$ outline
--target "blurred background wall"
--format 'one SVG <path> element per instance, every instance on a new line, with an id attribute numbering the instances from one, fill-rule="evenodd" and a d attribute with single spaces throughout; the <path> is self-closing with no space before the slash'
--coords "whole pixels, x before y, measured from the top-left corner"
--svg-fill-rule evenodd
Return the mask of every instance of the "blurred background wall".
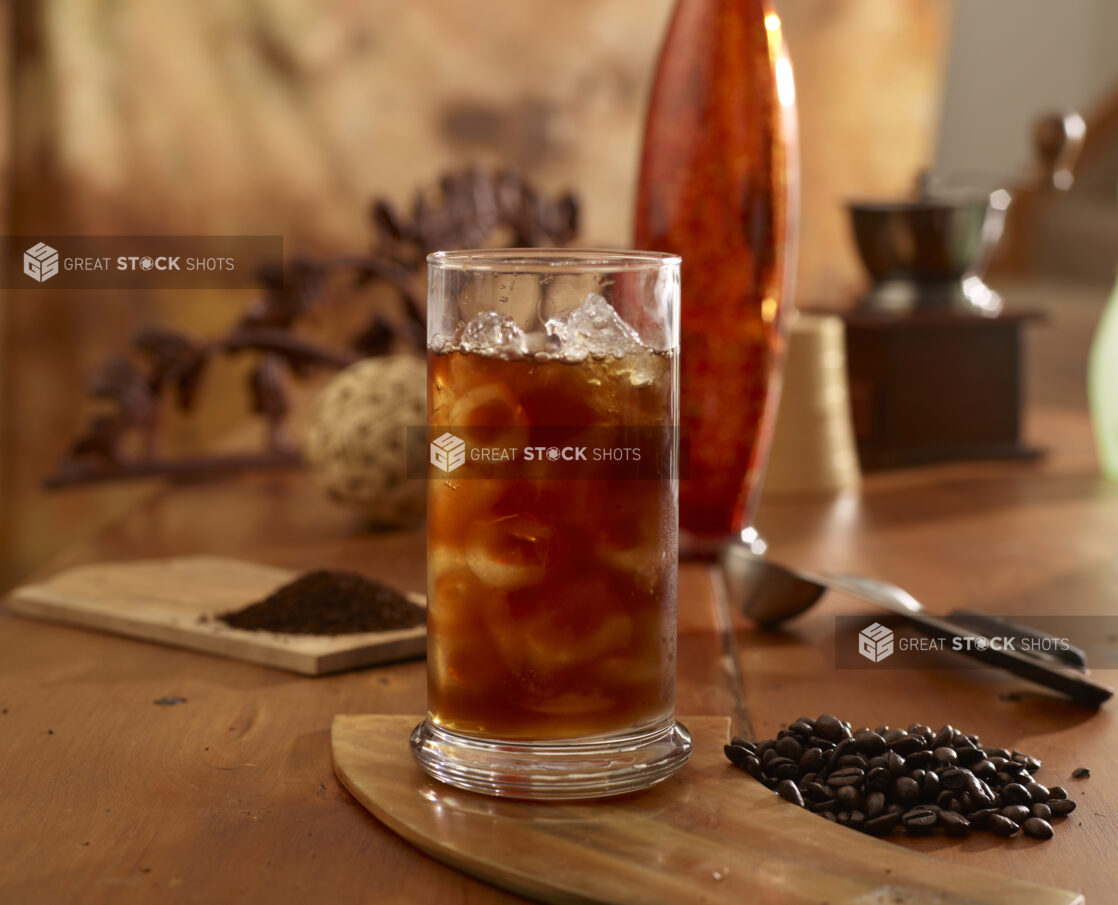
<path id="1" fill-rule="evenodd" d="M 582 200 L 581 244 L 628 244 L 642 121 L 655 58 L 672 5 L 670 0 L 490 0 L 482 5 L 439 0 L 9 0 L 0 25 L 5 66 L 0 162 L 7 176 L 3 212 L 9 233 L 283 234 L 287 250 L 356 251 L 366 246 L 368 202 L 377 195 L 402 203 L 445 171 L 470 164 L 515 166 L 543 191 L 574 190 Z M 974 21 L 974 8 L 1002 7 L 1002 17 L 1020 22 L 1017 0 L 970 2 L 952 32 L 953 0 L 778 0 L 797 74 L 802 139 L 803 197 L 798 297 L 809 304 L 847 304 L 862 284 L 841 203 L 847 198 L 905 193 L 918 170 L 938 159 L 953 166 L 955 146 L 974 137 L 973 109 L 949 120 L 954 139 L 939 133 L 943 93 L 969 101 L 973 48 L 947 65 L 949 45 L 964 46 L 959 24 Z M 137 326 L 153 321 L 209 334 L 237 319 L 249 293 L 60 293 L 0 293 L 0 588 L 18 579 L 74 538 L 93 529 L 152 488 L 150 484 L 90 487 L 46 494 L 38 483 L 90 411 L 82 391 L 84 375 L 111 351 L 124 349 Z M 200 417 L 172 426 L 176 449 L 203 447 L 238 424 L 245 409 L 228 394 L 216 394 Z M 1027 154 L 1027 140 L 1008 119 L 997 140 L 1007 153 L 995 166 L 1015 166 L 1011 146 Z M 1013 56 L 1011 41 L 980 50 Z M 1003 79 L 993 90 L 998 100 L 1016 89 Z M 1113 0 L 1074 0 L 1103 9 Z M 1039 8 L 1048 0 L 1021 0 Z"/>
<path id="2" fill-rule="evenodd" d="M 1115 278 L 1115 259 L 1118 254 L 1118 135 L 1118 51 L 1118 2 L 1112 0 L 985 0 L 958 4 L 952 28 L 942 114 L 936 146 L 936 166 L 940 171 L 986 181 L 1019 179 L 1033 163 L 1029 136 L 1039 111 L 1076 109 L 1087 118 L 1088 138 L 1075 184 L 1066 197 L 1052 198 L 1029 211 L 1027 228 L 1034 232 L 1029 252 L 1035 269 L 1063 279 L 1109 285 Z"/>

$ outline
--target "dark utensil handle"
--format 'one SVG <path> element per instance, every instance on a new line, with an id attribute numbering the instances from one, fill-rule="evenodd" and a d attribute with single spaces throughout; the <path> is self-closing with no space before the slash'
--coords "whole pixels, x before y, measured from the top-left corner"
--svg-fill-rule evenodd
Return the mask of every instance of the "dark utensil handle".
<path id="1" fill-rule="evenodd" d="M 1007 620 L 995 615 L 977 611 L 955 610 L 947 615 L 946 619 L 955 624 L 984 635 L 1015 638 L 1020 641 L 1032 642 L 1036 647 L 1035 651 L 1021 650 L 1022 655 L 1042 659 L 1057 660 L 1084 673 L 1088 667 L 1086 656 L 1083 650 L 1072 645 L 1065 648 L 1059 647 L 1061 640 L 1037 628 Z"/>
<path id="2" fill-rule="evenodd" d="M 970 650 L 965 647 L 959 652 L 989 665 L 1003 669 L 1028 680 L 1063 693 L 1077 702 L 1088 706 L 1097 707 L 1112 697 L 1114 693 L 1113 689 L 1067 670 L 1049 665 L 1037 659 L 1012 651 L 988 647 L 981 649 L 973 646 L 975 641 L 986 637 L 982 634 L 969 631 L 940 618 L 924 613 L 909 612 L 904 616 L 927 636 L 948 640 L 972 638 Z"/>

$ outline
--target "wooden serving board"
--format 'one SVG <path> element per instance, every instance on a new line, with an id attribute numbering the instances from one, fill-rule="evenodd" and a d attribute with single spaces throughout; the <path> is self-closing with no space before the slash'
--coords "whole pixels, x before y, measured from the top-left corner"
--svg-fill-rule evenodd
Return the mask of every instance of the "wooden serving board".
<path id="1" fill-rule="evenodd" d="M 411 759 L 407 738 L 421 718 L 393 715 L 338 715 L 332 725 L 334 771 L 350 792 L 384 824 L 429 854 L 490 883 L 547 903 L 609 903 L 613 905 L 690 905 L 722 903 L 766 905 L 1083 905 L 1083 896 L 940 860 L 840 827 L 783 800 L 727 763 L 721 750 L 729 731 L 729 720 L 711 717 L 684 718 L 696 744 L 692 759 L 678 774 L 647 792 L 598 801 L 534 803 L 490 798 L 454 789 L 427 778 Z M 1017 846 L 1025 859 L 1032 840 L 1001 840 L 991 836 L 991 844 Z"/>
<path id="2" fill-rule="evenodd" d="M 236 629 L 214 620 L 214 616 L 257 602 L 298 574 L 283 569 L 227 558 L 199 556 L 100 564 L 67 569 L 43 582 L 17 588 L 9 598 L 9 606 L 15 613 L 238 659 L 309 675 L 318 675 L 423 655 L 427 641 L 425 625 L 402 630 L 331 636 L 294 635 Z M 409 594 L 409 598 L 422 606 L 423 597 Z"/>

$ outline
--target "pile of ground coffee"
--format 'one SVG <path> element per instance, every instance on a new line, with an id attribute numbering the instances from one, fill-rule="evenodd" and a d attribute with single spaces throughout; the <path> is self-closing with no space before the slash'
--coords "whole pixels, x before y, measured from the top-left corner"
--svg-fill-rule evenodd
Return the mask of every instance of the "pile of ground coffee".
<path id="1" fill-rule="evenodd" d="M 305 574 L 279 588 L 263 600 L 236 611 L 218 615 L 217 620 L 235 628 L 290 634 L 319 635 L 336 635 L 404 629 L 423 624 L 426 609 L 411 602 L 394 589 L 355 573 L 331 570 L 317 570 Z"/>
<path id="2" fill-rule="evenodd" d="M 904 729 L 885 727 L 852 730 L 851 724 L 826 713 L 816 719 L 800 718 L 778 733 L 776 738 L 755 742 L 737 736 L 724 748 L 728 759 L 787 800 L 837 823 L 875 835 L 886 835 L 899 828 L 911 835 L 927 834 L 938 828 L 951 835 L 965 835 L 972 829 L 986 829 L 1000 836 L 1012 836 L 1020 830 L 1032 837 L 1046 839 L 1053 835 L 1052 819 L 1068 816 L 1076 806 L 1061 786 L 1046 787 L 1032 779 L 1042 761 L 1016 750 L 981 746 L 978 735 L 962 733 L 947 724 L 937 731 L 917 722 Z"/>

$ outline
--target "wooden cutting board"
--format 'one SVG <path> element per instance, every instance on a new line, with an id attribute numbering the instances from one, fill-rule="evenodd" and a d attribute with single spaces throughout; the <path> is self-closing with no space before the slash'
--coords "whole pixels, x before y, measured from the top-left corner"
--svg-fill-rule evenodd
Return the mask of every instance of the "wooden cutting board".
<path id="1" fill-rule="evenodd" d="M 10 608 L 19 614 L 238 659 L 309 675 L 321 675 L 425 654 L 426 630 L 424 625 L 402 630 L 331 636 L 294 635 L 236 629 L 214 620 L 214 616 L 254 603 L 297 576 L 291 571 L 233 559 L 216 557 L 184 557 L 75 567 L 62 572 L 41 583 L 18 587 L 7 600 Z M 424 604 L 422 596 L 408 595 L 415 603 Z"/>
<path id="2" fill-rule="evenodd" d="M 742 905 L 1083 905 L 1083 896 L 944 861 L 840 827 L 788 803 L 726 762 L 722 751 L 730 721 L 712 717 L 684 718 L 696 744 L 693 758 L 678 774 L 647 792 L 599 801 L 533 803 L 490 798 L 446 787 L 423 774 L 411 758 L 407 738 L 420 716 L 338 715 L 332 725 L 334 770 L 348 790 L 384 824 L 429 854 L 490 883 L 547 903 L 608 903 L 612 905 Z M 1023 860 L 1034 840 L 989 838 L 990 844 L 1017 847 Z"/>

